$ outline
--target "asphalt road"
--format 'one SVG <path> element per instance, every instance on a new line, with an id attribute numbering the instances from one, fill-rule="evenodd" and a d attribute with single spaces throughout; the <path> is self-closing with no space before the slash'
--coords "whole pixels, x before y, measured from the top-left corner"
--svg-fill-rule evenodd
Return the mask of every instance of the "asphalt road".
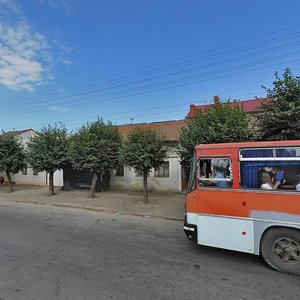
<path id="1" fill-rule="evenodd" d="M 36 206 L 27 204 L 12 204 L 0 204 L 0 300 L 9 299 L 164 299 L 300 299 L 300 277 L 277 273 L 271 269 L 257 256 L 211 248 L 198 246 L 188 241 L 184 235 L 181 222 L 158 219 L 97 213 L 88 211 Z"/>

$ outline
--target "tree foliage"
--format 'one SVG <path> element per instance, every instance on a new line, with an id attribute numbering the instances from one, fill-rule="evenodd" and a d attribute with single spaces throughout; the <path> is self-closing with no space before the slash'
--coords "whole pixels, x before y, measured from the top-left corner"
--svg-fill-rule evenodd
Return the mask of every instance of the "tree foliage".
<path id="1" fill-rule="evenodd" d="M 41 129 L 42 130 L 28 142 L 26 152 L 27 161 L 36 172 L 40 172 L 45 171 L 49 174 L 49 194 L 54 196 L 54 190 L 53 175 L 56 170 L 59 170 L 68 165 L 69 160 L 68 157 L 68 146 L 67 129 L 61 124 L 51 127 L 50 125 Z"/>
<path id="2" fill-rule="evenodd" d="M 163 134 L 149 128 L 144 129 L 142 128 L 135 128 L 129 132 L 127 138 L 123 143 L 121 150 L 121 160 L 124 164 L 128 166 L 133 167 L 136 172 L 143 172 L 144 199 L 145 203 L 148 203 L 148 199 L 147 176 L 152 168 L 157 169 L 162 165 L 166 158 L 168 149 L 166 145 L 165 138 Z"/>
<path id="3" fill-rule="evenodd" d="M 23 147 L 20 140 L 19 140 L 11 134 L 6 133 L 0 136 L 0 171 L 4 171 L 6 174 L 10 189 L 11 193 L 13 190 L 13 184 L 11 178 L 11 173 L 18 173 L 25 165 L 25 156 Z"/>
<path id="4" fill-rule="evenodd" d="M 190 165 L 193 154 L 194 148 L 197 144 L 219 143 L 228 142 L 236 142 L 248 140 L 250 137 L 250 131 L 248 127 L 248 118 L 245 112 L 241 110 L 238 106 L 228 101 L 227 103 L 218 103 L 205 110 L 197 110 L 195 116 L 192 118 L 187 120 L 185 125 L 180 129 L 179 144 L 179 154 L 181 159 L 181 163 L 188 169 Z"/>
<path id="5" fill-rule="evenodd" d="M 109 121 L 106 125 L 103 120 L 100 119 L 92 123 L 82 126 L 74 135 L 71 139 L 70 148 L 70 158 L 73 168 L 79 170 L 90 171 L 94 174 L 92 183 L 91 184 L 91 197 L 94 197 L 94 193 L 96 184 L 96 181 L 104 175 L 106 171 L 117 166 L 119 161 L 119 150 L 121 143 L 121 137 L 116 126 L 113 126 Z"/>
<path id="6" fill-rule="evenodd" d="M 266 103 L 261 106 L 261 113 L 258 115 L 257 122 L 259 129 L 259 138 L 262 140 L 287 140 L 300 139 L 300 77 L 295 77 L 289 69 L 286 69 L 283 74 L 283 78 L 280 78 L 277 72 L 275 74 L 275 80 L 273 83 L 273 89 L 268 89 L 263 86 L 263 87 L 267 92 L 268 97 L 272 98 L 272 100 Z"/>

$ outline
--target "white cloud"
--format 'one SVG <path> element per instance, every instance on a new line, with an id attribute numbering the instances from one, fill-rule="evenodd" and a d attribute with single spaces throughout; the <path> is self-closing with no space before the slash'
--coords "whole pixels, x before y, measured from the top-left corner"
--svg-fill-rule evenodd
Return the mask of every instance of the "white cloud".
<path id="1" fill-rule="evenodd" d="M 22 13 L 22 9 L 21 9 L 20 5 L 18 5 L 15 1 L 9 0 L 0 0 L 0 7 L 5 7 L 8 9 L 1 9 L 0 12 L 1 15 L 11 14 L 12 13 L 17 14 L 17 15 Z"/>
<path id="2" fill-rule="evenodd" d="M 68 59 L 64 59 L 63 61 L 62 59 L 62 63 L 66 65 L 72 65 L 73 64 L 72 60 Z"/>
<path id="3" fill-rule="evenodd" d="M 52 65 L 57 63 L 67 65 L 72 65 L 73 63 L 71 59 L 67 57 L 73 52 L 73 48 L 68 46 L 64 43 L 56 39 L 49 42 L 44 35 L 33 29 L 29 21 L 24 14 L 21 5 L 14 0 L 0 0 L 0 84 L 9 89 L 16 90 L 20 90 L 33 91 L 36 86 L 47 83 L 49 81 L 54 79 L 54 75 L 51 72 Z M 40 0 L 40 3 L 44 3 L 53 7 L 62 7 L 69 8 L 68 3 L 62 0 Z"/>
<path id="4" fill-rule="evenodd" d="M 72 6 L 67 1 L 61 0 L 40 0 L 38 1 L 42 4 L 46 4 L 50 6 L 50 7 L 57 8 L 62 8 L 68 13 L 70 13 Z"/>
<path id="5" fill-rule="evenodd" d="M 67 56 L 71 54 L 74 50 L 73 48 L 66 45 L 60 41 L 56 39 L 55 39 L 51 41 L 51 43 L 56 50 L 56 54 L 58 58 L 58 61 L 63 64 L 69 66 L 73 64 L 73 61 L 69 58 L 65 56 Z"/>
<path id="6" fill-rule="evenodd" d="M 10 89 L 17 90 L 25 90 L 30 91 L 34 90 L 35 86 L 46 81 L 48 69 L 44 64 L 44 60 L 47 61 L 47 56 L 49 59 L 49 51 L 50 47 L 45 38 L 42 34 L 33 31 L 23 15 L 21 7 L 12 0 L 0 0 L 0 14 L 2 17 L 0 23 L 0 84 L 1 84 Z"/>
<path id="7" fill-rule="evenodd" d="M 62 112 L 67 112 L 68 110 L 68 109 L 62 106 L 51 106 L 47 108 L 47 109 L 51 111 Z"/>
<path id="8" fill-rule="evenodd" d="M 73 48 L 71 47 L 69 47 L 65 45 L 60 41 L 56 39 L 55 38 L 52 42 L 52 43 L 56 48 L 65 53 L 69 53 L 68 54 L 72 52 L 73 50 Z"/>

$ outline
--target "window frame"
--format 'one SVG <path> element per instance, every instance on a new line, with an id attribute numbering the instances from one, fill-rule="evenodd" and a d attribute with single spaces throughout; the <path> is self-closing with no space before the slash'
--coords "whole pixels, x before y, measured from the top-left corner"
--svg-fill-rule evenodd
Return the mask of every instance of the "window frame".
<path id="1" fill-rule="evenodd" d="M 23 168 L 21 170 L 23 176 L 27 176 L 28 172 L 28 166 L 26 163 Z"/>
<path id="2" fill-rule="evenodd" d="M 143 177 L 143 171 L 135 171 L 135 177 Z M 148 172 L 147 175 L 147 177 L 150 177 L 150 172 Z"/>
<path id="3" fill-rule="evenodd" d="M 164 165 L 160 166 L 158 170 L 154 170 L 154 177 L 157 178 L 169 178 L 170 176 L 170 161 L 164 161 Z M 165 171 L 166 170 L 167 170 L 167 175 L 164 175 Z M 162 175 L 158 174 L 162 171 L 163 174 Z M 167 169 L 165 166 L 165 164 L 167 164 Z"/>
<path id="4" fill-rule="evenodd" d="M 290 146 L 292 147 L 286 146 L 288 147 L 266 147 L 262 148 L 258 147 L 248 148 L 243 148 L 239 149 L 239 153 L 238 158 L 239 156 L 239 161 L 286 161 L 292 161 L 296 160 L 297 161 L 299 160 L 300 162 L 300 156 L 290 157 L 284 157 L 276 156 L 276 150 L 288 150 L 288 149 L 292 150 L 296 150 L 300 151 L 300 147 Z M 249 151 L 268 150 L 272 150 L 273 156 L 271 157 L 265 156 L 267 157 L 242 157 L 242 156 L 241 152 L 247 150 L 245 151 Z"/>
<path id="5" fill-rule="evenodd" d="M 221 155 L 219 156 L 202 156 L 197 159 L 196 167 L 196 173 L 197 189 L 207 188 L 212 189 L 232 189 L 233 185 L 234 176 L 233 171 L 233 165 L 232 158 L 226 155 Z M 212 170 L 212 166 L 211 162 L 213 159 L 226 160 L 230 161 L 229 162 L 228 169 L 229 167 L 229 178 L 224 178 L 204 177 L 200 177 L 200 161 L 203 160 L 210 161 L 210 167 Z M 219 186 L 216 184 L 214 184 L 216 182 L 228 182 L 228 186 L 227 187 L 223 186 Z M 207 184 L 204 183 L 207 182 Z"/>
<path id="6" fill-rule="evenodd" d="M 115 172 L 115 176 L 118 177 L 124 177 L 125 175 L 125 166 L 123 165 L 118 165 L 120 166 L 116 167 Z"/>
<path id="7" fill-rule="evenodd" d="M 300 162 L 300 155 L 292 157 L 288 156 L 277 156 L 276 150 L 288 150 L 286 151 L 296 150 L 296 154 L 300 153 L 300 147 L 294 146 L 289 146 L 281 147 L 275 146 L 273 147 L 250 147 L 252 148 L 247 147 L 239 149 L 238 157 L 239 161 L 238 160 L 239 170 L 238 168 L 239 174 L 239 185 L 241 189 L 246 190 L 256 190 L 270 192 L 291 192 L 295 190 L 291 189 L 282 188 L 266 190 L 268 189 L 262 189 L 261 186 L 253 187 L 245 187 L 244 177 L 243 172 L 244 172 L 244 168 L 243 164 L 249 162 L 249 163 L 254 162 L 252 163 L 266 162 L 266 166 L 257 166 L 255 167 L 265 168 L 263 167 L 275 168 L 275 166 L 269 166 L 277 162 L 280 167 L 280 162 Z M 243 157 L 241 152 L 245 150 L 248 151 L 272 150 L 272 156 L 258 157 Z M 262 169 L 258 169 L 257 177 Z M 284 167 L 291 167 L 294 165 L 287 165 Z"/>

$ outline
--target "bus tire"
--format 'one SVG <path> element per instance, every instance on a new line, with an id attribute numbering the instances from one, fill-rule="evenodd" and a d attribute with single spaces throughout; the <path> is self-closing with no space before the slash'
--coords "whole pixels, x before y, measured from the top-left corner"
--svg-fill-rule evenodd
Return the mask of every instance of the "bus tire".
<path id="1" fill-rule="evenodd" d="M 298 275 L 300 275 L 300 231 L 296 229 L 292 229 L 280 227 L 267 230 L 264 234 L 261 241 L 261 254 L 264 259 L 271 267 L 280 272 Z"/>

